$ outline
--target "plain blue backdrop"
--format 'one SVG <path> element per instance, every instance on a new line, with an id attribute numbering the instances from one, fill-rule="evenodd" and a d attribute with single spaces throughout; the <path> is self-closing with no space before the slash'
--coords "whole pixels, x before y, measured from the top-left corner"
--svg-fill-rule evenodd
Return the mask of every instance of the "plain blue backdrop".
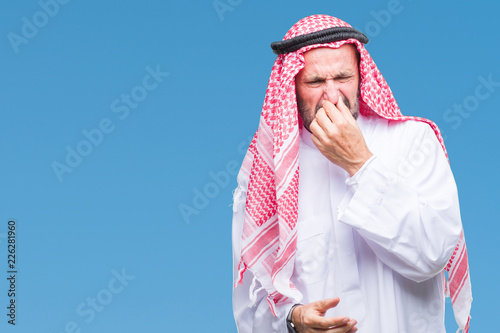
<path id="1" fill-rule="evenodd" d="M 268 44 L 281 39 L 291 25 L 306 15 L 322 13 L 340 17 L 371 37 L 367 48 L 391 87 L 403 113 L 434 119 L 444 134 L 461 201 L 461 211 L 467 240 L 473 288 L 472 332 L 493 332 L 498 311 L 498 247 L 500 228 L 495 214 L 499 204 L 498 111 L 500 92 L 498 2 L 408 0 L 356 1 L 270 1 L 256 0 L 152 1 L 0 0 L 0 269 L 0 332 L 236 332 L 231 308 L 232 272 L 231 243 L 232 191 L 236 185 L 235 175 L 251 137 L 256 129 L 274 56 Z M 8 325 L 7 222 L 14 218 L 17 224 L 16 326 Z M 457 329 L 450 311 L 445 321 L 449 333 Z"/>

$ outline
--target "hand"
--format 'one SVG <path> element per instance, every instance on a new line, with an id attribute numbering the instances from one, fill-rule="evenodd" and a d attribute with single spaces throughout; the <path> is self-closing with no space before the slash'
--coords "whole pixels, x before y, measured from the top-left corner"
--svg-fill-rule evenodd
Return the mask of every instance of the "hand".
<path id="1" fill-rule="evenodd" d="M 318 110 L 315 119 L 311 122 L 310 129 L 312 133 L 312 140 L 321 153 L 331 162 L 339 166 L 348 172 L 352 177 L 373 154 L 369 150 L 359 127 L 351 112 L 343 102 L 341 97 L 338 102 L 335 106 L 330 101 L 325 101 L 322 108 Z"/>
<path id="2" fill-rule="evenodd" d="M 328 333 L 353 333 L 357 331 L 356 320 L 345 317 L 329 317 L 325 318 L 324 316 L 327 310 L 337 306 L 340 301 L 341 300 L 337 297 L 333 299 L 327 299 L 310 303 L 309 304 L 297 306 L 292 313 L 292 320 L 298 333 L 303 333 L 323 332 Z"/>

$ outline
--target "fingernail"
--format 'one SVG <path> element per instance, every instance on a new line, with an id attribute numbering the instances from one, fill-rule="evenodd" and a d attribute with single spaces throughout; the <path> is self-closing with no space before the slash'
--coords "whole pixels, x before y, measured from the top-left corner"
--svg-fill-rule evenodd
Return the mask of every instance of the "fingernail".
<path id="1" fill-rule="evenodd" d="M 350 320 L 350 318 L 346 317 L 345 319 L 344 317 L 343 323 L 348 323 Z"/>

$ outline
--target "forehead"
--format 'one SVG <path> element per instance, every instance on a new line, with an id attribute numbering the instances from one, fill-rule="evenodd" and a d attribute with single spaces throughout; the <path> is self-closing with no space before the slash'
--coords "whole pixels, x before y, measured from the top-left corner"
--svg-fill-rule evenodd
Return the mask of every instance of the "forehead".
<path id="1" fill-rule="evenodd" d="M 358 64 L 356 47 L 352 44 L 345 44 L 336 49 L 323 47 L 310 50 L 304 53 L 305 66 L 302 72 L 309 73 L 315 73 L 319 74 L 325 72 L 334 72 L 350 70 L 357 70 Z"/>

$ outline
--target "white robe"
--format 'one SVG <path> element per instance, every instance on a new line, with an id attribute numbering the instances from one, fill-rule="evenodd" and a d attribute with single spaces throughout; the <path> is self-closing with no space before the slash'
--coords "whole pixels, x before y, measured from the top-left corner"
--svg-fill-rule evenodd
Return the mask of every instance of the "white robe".
<path id="1" fill-rule="evenodd" d="M 373 157 L 352 178 L 342 169 L 328 161 L 312 143 L 309 132 L 302 130 L 300 137 L 299 160 L 299 197 L 297 249 L 292 281 L 304 298 L 295 301 L 303 304 L 327 298 L 340 297 L 340 304 L 327 312 L 325 316 L 348 316 L 357 320 L 359 333 L 391 333 L 444 332 L 444 276 L 442 272 L 454 249 L 461 231 L 461 223 L 456 185 L 448 163 L 434 132 L 427 124 L 415 121 L 395 122 L 376 117 L 366 117 L 359 115 L 358 123 Z M 250 271 L 246 271 L 243 282 L 233 290 L 233 309 L 239 332 L 287 332 L 285 318 L 293 303 L 277 305 L 278 317 L 274 317 L 269 310 L 265 290 L 258 291 L 256 300 L 250 300 L 251 293 L 260 287 Z M 246 189 L 241 189 L 240 198 L 234 202 L 233 236 L 234 277 L 236 282 L 237 275 L 236 268 L 239 261 Z M 249 307 L 251 301 L 256 301 L 256 306 Z"/>

